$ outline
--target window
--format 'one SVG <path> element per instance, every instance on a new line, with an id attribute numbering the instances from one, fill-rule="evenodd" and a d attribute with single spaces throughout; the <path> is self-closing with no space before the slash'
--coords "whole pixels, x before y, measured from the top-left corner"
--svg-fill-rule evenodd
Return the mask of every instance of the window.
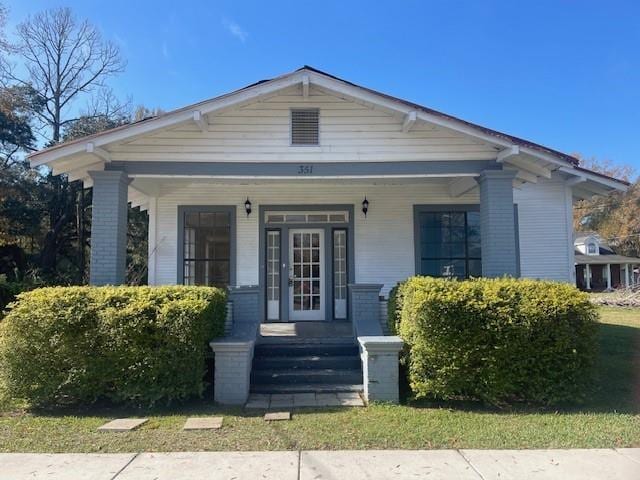
<path id="1" fill-rule="evenodd" d="M 231 238 L 232 214 L 228 211 L 194 211 L 190 210 L 182 212 L 184 229 L 183 234 L 183 284 L 188 285 L 204 285 L 225 287 L 231 284 Z"/>
<path id="2" fill-rule="evenodd" d="M 347 319 L 347 229 L 335 229 L 333 232 L 333 267 L 334 307 L 334 318 L 339 319 Z"/>
<path id="3" fill-rule="evenodd" d="M 587 253 L 590 255 L 594 255 L 598 253 L 598 251 L 597 246 L 595 242 L 592 242 L 588 243 L 588 249 Z"/>
<path id="4" fill-rule="evenodd" d="M 348 212 L 315 212 L 311 213 L 303 212 L 272 212 L 265 212 L 265 222 L 268 224 L 294 224 L 317 223 L 348 223 L 349 219 L 349 215 Z"/>
<path id="5" fill-rule="evenodd" d="M 451 278 L 481 277 L 480 215 L 478 211 L 453 211 L 419 211 L 417 215 L 417 237 L 418 247 L 417 272 L 422 275 Z"/>
<path id="6" fill-rule="evenodd" d="M 291 145 L 301 145 L 306 146 L 319 144 L 319 109 L 310 109 L 300 110 L 296 109 L 291 111 Z"/>

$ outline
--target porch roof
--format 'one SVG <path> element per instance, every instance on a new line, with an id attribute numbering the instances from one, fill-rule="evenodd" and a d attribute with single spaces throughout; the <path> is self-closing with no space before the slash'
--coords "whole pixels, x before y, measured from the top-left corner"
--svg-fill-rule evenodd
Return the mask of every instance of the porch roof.
<path id="1" fill-rule="evenodd" d="M 615 254 L 601 255 L 591 255 L 575 254 L 575 263 L 579 265 L 582 264 L 596 265 L 615 264 L 640 264 L 640 258 L 630 257 Z"/>
<path id="2" fill-rule="evenodd" d="M 340 97 L 399 117 L 403 123 L 403 132 L 416 122 L 421 122 L 464 135 L 495 149 L 494 164 L 518 171 L 518 182 L 536 182 L 539 177 L 550 178 L 551 172 L 556 171 L 567 177 L 574 187 L 574 195 L 578 198 L 585 198 L 595 194 L 605 194 L 612 190 L 624 190 L 628 186 L 626 182 L 579 167 L 575 157 L 541 145 L 469 122 L 424 106 L 388 95 L 353 83 L 309 66 L 304 66 L 294 71 L 268 80 L 260 81 L 229 93 L 150 118 L 41 150 L 30 155 L 29 159 L 33 167 L 45 165 L 53 169 L 54 174 L 67 173 L 71 180 L 80 179 L 91 185 L 89 171 L 107 169 L 112 162 L 112 148 L 136 138 L 190 122 L 205 128 L 208 116 L 260 100 L 290 87 L 302 85 L 302 95 L 312 86 Z M 478 161 L 470 158 L 461 162 Z"/>

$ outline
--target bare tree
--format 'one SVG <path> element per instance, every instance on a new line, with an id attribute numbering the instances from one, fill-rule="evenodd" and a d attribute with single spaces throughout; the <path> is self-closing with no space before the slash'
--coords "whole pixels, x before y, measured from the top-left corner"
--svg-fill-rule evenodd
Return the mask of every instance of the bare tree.
<path id="1" fill-rule="evenodd" d="M 68 8 L 59 8 L 39 13 L 20 24 L 17 29 L 18 43 L 16 47 L 24 63 L 28 75 L 26 79 L 19 78 L 10 71 L 5 72 L 14 80 L 24 84 L 29 84 L 41 95 L 45 108 L 38 115 L 41 121 L 51 129 L 51 139 L 54 144 L 60 141 L 63 127 L 77 118 L 64 118 L 64 114 L 74 101 L 84 94 L 105 88 L 105 80 L 110 76 L 123 71 L 125 64 L 116 45 L 103 39 L 99 31 L 86 20 L 79 22 Z"/>

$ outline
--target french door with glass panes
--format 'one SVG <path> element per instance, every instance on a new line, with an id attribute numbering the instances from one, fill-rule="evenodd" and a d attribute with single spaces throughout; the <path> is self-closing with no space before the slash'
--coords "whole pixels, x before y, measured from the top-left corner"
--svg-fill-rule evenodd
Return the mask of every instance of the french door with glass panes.
<path id="1" fill-rule="evenodd" d="M 325 298 L 324 285 L 325 281 L 324 238 L 324 229 L 289 229 L 289 321 L 320 320 L 325 320 Z"/>

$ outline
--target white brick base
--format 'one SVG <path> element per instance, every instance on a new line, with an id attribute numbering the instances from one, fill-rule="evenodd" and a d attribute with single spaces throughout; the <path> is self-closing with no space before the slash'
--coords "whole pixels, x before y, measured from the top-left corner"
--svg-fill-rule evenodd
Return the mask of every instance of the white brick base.
<path id="1" fill-rule="evenodd" d="M 404 343 L 398 336 L 365 336 L 357 338 L 360 344 L 363 369 L 364 397 L 368 401 L 381 401 L 399 403 L 399 368 L 398 355 Z"/>
<path id="2" fill-rule="evenodd" d="M 217 403 L 236 405 L 242 405 L 246 403 L 249 394 L 251 369 L 253 357 L 254 341 L 226 341 L 222 340 L 210 342 L 210 346 L 214 352 L 215 369 L 214 380 L 214 398 Z"/>

